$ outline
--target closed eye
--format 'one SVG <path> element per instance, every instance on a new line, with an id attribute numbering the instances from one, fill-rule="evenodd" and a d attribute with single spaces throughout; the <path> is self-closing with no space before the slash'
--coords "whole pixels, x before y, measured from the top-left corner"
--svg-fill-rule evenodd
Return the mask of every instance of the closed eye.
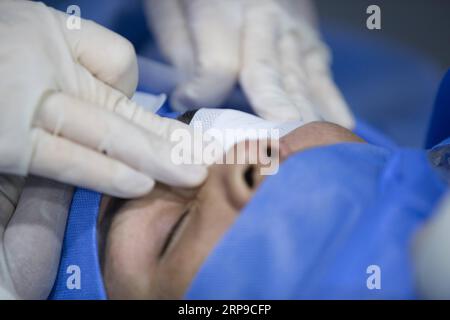
<path id="1" fill-rule="evenodd" d="M 168 234 L 164 243 L 158 256 L 160 258 L 162 258 L 166 252 L 169 246 L 173 240 L 182 223 L 188 214 L 190 210 L 186 210 L 172 227 Z"/>

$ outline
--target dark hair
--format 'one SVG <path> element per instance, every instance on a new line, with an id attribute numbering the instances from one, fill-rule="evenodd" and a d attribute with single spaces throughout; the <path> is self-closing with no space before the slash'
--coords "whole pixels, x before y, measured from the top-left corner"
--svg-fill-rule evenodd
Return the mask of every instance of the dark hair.
<path id="1" fill-rule="evenodd" d="M 194 109 L 196 110 L 191 110 L 187 111 L 179 116 L 178 115 L 177 120 L 182 122 L 186 124 L 190 124 L 194 116 L 199 109 Z"/>

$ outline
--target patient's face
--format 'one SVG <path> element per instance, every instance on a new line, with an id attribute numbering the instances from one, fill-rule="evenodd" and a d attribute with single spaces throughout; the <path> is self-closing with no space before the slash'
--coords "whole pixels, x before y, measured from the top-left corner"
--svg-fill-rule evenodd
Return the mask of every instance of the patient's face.
<path id="1" fill-rule="evenodd" d="M 99 223 L 101 256 L 104 281 L 109 297 L 115 299 L 139 299 L 182 298 L 190 283 L 203 261 L 252 196 L 264 178 L 259 173 L 258 165 L 214 165 L 209 168 L 209 176 L 203 185 L 195 189 L 189 190 L 174 189 L 159 183 L 152 193 L 139 199 L 124 201 L 108 198 L 104 199 Z M 346 129 L 327 123 L 311 123 L 295 130 L 280 140 L 280 157 L 282 162 L 290 154 L 312 147 L 343 142 L 361 142 L 363 141 Z M 245 149 L 235 148 L 236 153 Z"/>

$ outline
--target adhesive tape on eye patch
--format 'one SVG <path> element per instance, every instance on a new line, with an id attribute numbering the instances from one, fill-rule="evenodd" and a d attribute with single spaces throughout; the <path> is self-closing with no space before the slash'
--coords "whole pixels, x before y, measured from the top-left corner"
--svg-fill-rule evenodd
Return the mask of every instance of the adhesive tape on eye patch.
<path id="1" fill-rule="evenodd" d="M 236 143 L 238 143 L 247 139 L 255 139 L 254 133 L 265 132 L 259 129 L 266 129 L 267 132 L 271 129 L 278 129 L 279 137 L 286 136 L 284 135 L 305 124 L 301 121 L 279 122 L 274 122 L 268 121 L 254 115 L 240 111 L 228 109 L 209 109 L 205 108 L 197 111 L 190 124 L 192 126 L 200 123 L 203 131 L 207 133 L 211 129 L 217 130 L 225 135 L 234 134 L 233 139 L 224 139 L 223 141 L 224 150 L 226 151 Z"/>

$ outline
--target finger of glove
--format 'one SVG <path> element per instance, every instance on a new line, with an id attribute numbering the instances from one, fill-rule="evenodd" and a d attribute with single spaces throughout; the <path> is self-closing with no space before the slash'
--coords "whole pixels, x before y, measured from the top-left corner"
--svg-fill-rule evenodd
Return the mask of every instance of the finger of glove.
<path id="1" fill-rule="evenodd" d="M 113 196 L 124 198 L 130 198 L 142 196 L 151 191 L 154 185 L 154 181 L 146 175 L 142 174 L 118 161 L 62 137 L 52 135 L 41 129 L 37 128 L 33 129 L 34 151 L 30 166 L 29 173 L 72 185 L 90 189 Z"/>
<path id="2" fill-rule="evenodd" d="M 79 29 L 66 28 L 68 16 L 62 12 L 55 10 L 53 11 L 63 26 L 61 29 L 73 54 L 74 59 L 86 68 L 93 75 L 97 78 L 115 88 L 130 98 L 135 91 L 138 81 L 138 70 L 136 54 L 133 46 L 127 39 L 100 25 L 88 20 L 81 19 L 81 24 Z"/>
<path id="3" fill-rule="evenodd" d="M 104 154 L 109 157 L 120 162 L 149 177 L 173 186 L 191 187 L 200 184 L 206 176 L 206 168 L 198 165 L 182 164 L 175 164 L 172 158 L 172 151 L 174 144 L 167 138 L 142 129 L 131 122 L 118 115 L 62 93 L 55 93 L 48 96 L 43 102 L 37 113 L 35 125 L 43 128 L 52 133 L 60 135 L 81 145 Z M 163 123 L 155 121 L 155 127 Z"/>
<path id="4" fill-rule="evenodd" d="M 193 49 L 184 10 L 180 0 L 145 0 L 145 12 L 147 16 L 147 21 L 156 39 L 158 46 L 162 53 L 169 61 L 173 65 L 181 72 L 183 78 L 188 78 L 192 76 L 194 64 L 195 63 Z"/>
<path id="5" fill-rule="evenodd" d="M 301 46 L 301 42 L 306 40 L 294 29 L 289 29 L 282 32 L 281 38 L 279 42 L 279 46 L 281 70 L 284 87 L 290 98 L 294 102 L 295 106 L 299 111 L 302 117 L 302 120 L 306 123 L 323 119 L 321 111 L 315 102 L 309 83 L 308 74 L 303 64 L 303 54 Z"/>
<path id="6" fill-rule="evenodd" d="M 129 99 L 120 92 L 92 76 L 92 75 L 80 65 L 79 70 L 79 78 L 82 79 L 78 96 L 82 99 L 91 103 L 92 105 L 97 106 L 114 113 L 161 137 L 167 141 L 175 130 L 186 130 L 192 133 L 192 129 L 187 125 L 175 120 L 161 117 L 145 110 L 133 101 Z M 195 139 L 200 137 L 192 135 Z"/>
<path id="7" fill-rule="evenodd" d="M 296 120 L 301 119 L 301 115 L 289 97 L 283 85 L 277 46 L 277 34 L 279 30 L 279 21 L 277 15 L 269 8 L 255 6 L 249 9 L 246 14 L 244 20 L 243 51 L 243 63 L 240 77 L 240 81 L 246 95 L 256 113 L 267 120 L 280 121 Z"/>
<path id="8" fill-rule="evenodd" d="M 195 143 L 201 143 L 202 137 L 194 134 L 192 129 L 187 125 L 175 120 L 161 117 L 145 110 L 133 101 L 129 99 L 120 92 L 92 76 L 83 66 L 79 66 L 78 70 L 80 82 L 80 85 L 77 96 L 84 100 L 89 102 L 95 106 L 99 106 L 128 120 L 150 132 L 155 134 L 164 140 L 171 139 L 172 134 L 177 130 L 184 131 L 188 131 Z M 194 163 L 202 163 L 203 161 L 201 154 L 193 153 Z"/>
<path id="9" fill-rule="evenodd" d="M 308 72 L 309 76 L 309 84 L 310 90 L 317 104 L 321 109 L 321 113 L 326 121 L 332 122 L 340 125 L 348 129 L 353 129 L 355 125 L 355 120 L 353 114 L 340 91 L 334 81 L 331 72 L 322 68 L 312 66 L 311 59 L 306 58 L 305 61 L 307 61 L 306 68 L 309 68 Z M 316 59 L 320 59 L 318 56 Z"/>
<path id="10" fill-rule="evenodd" d="M 67 216 L 72 198 L 73 187 L 58 182 L 37 177 L 31 176 L 26 179 L 26 184 L 21 194 L 19 202 L 9 224 L 4 236 L 4 245 L 11 276 L 17 293 L 23 299 L 46 299 L 52 289 L 53 281 L 58 269 Z"/>
<path id="11" fill-rule="evenodd" d="M 321 41 L 320 36 L 315 28 L 305 21 L 293 21 L 286 19 L 284 24 L 285 29 L 282 33 L 280 44 L 280 50 L 284 67 L 284 78 L 287 89 L 292 96 L 302 96 L 310 101 L 311 109 L 318 115 L 320 119 L 339 124 L 349 128 L 353 125 L 353 117 L 345 102 L 333 82 L 329 68 L 331 57 L 328 49 L 325 44 Z M 301 100 L 298 104 L 301 106 Z"/>
<path id="12" fill-rule="evenodd" d="M 193 77 L 180 85 L 175 91 L 171 98 L 172 106 L 177 110 L 181 111 L 194 108 L 205 107 L 217 107 L 226 99 L 236 82 L 240 65 L 240 48 L 239 44 L 242 21 L 242 12 L 240 2 L 235 0 L 226 1 L 214 0 L 190 0 L 183 2 L 187 15 L 188 25 L 194 47 L 195 61 L 195 69 Z"/>
<path id="13" fill-rule="evenodd" d="M 298 40 L 293 42 L 298 47 L 302 57 L 300 62 L 306 73 L 307 81 L 312 98 L 316 108 L 320 110 L 320 113 L 324 120 L 338 124 L 349 129 L 353 129 L 355 124 L 354 117 L 345 100 L 334 82 L 330 68 L 332 58 L 329 49 L 321 39 L 317 29 L 313 26 L 304 22 L 296 22 L 298 32 L 296 33 Z"/>
<path id="14" fill-rule="evenodd" d="M 314 3 L 310 0 L 276 0 L 282 7 L 288 17 L 296 21 L 300 21 L 308 24 L 314 27 L 314 28 L 318 28 L 318 22 L 317 11 Z"/>
<path id="15" fill-rule="evenodd" d="M 2 236 L 4 229 L 8 224 L 14 212 L 17 205 L 25 182 L 25 178 L 19 176 L 9 175 L 0 175 L 0 236 Z"/>

